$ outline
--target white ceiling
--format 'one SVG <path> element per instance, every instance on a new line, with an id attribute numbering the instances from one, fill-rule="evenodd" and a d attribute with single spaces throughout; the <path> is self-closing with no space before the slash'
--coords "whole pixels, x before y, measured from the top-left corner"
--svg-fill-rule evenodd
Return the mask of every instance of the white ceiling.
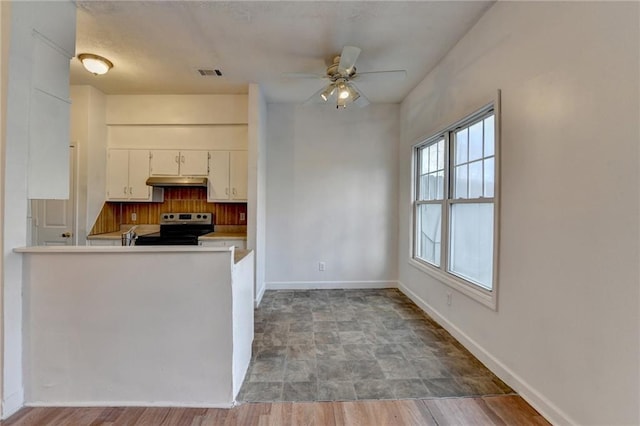
<path id="1" fill-rule="evenodd" d="M 71 84 L 89 84 L 108 94 L 228 94 L 247 93 L 247 83 L 260 83 L 269 102 L 302 102 L 324 85 L 325 81 L 308 79 L 299 80 L 283 77 L 284 72 L 305 72 L 322 74 L 331 58 L 341 52 L 343 45 L 354 45 L 363 49 L 356 66 L 359 72 L 402 69 L 408 71 L 405 81 L 359 81 L 358 86 L 372 102 L 399 102 L 408 94 L 471 27 L 491 5 L 492 1 L 399 2 L 395 1 L 294 1 L 221 2 L 213 1 L 77 1 L 77 53 L 95 53 L 106 57 L 114 63 L 114 68 L 106 75 L 94 76 L 83 69 L 76 58 L 71 63 Z M 223 77 L 203 77 L 196 71 L 200 68 L 221 69 Z"/>

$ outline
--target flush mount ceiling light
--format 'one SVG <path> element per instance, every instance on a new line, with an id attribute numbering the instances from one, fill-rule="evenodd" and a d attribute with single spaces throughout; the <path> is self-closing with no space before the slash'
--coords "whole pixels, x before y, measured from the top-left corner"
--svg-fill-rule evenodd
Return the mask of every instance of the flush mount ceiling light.
<path id="1" fill-rule="evenodd" d="M 107 59 L 98 55 L 87 53 L 78 54 L 78 58 L 82 63 L 85 69 L 95 75 L 100 75 L 105 74 L 113 67 L 113 63 Z"/>

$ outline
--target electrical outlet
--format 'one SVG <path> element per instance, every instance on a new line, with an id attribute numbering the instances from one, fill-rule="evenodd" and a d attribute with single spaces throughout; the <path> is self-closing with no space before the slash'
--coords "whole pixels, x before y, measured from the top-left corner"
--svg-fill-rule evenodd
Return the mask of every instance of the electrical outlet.
<path id="1" fill-rule="evenodd" d="M 240 217 L 240 221 L 245 221 L 246 217 L 245 213 L 243 212 L 242 211 L 239 215 Z"/>
<path id="2" fill-rule="evenodd" d="M 137 215 L 134 211 L 132 214 L 131 212 L 131 221 L 133 222 L 137 221 Z"/>
<path id="3" fill-rule="evenodd" d="M 319 262 L 318 265 L 318 270 L 322 272 L 324 272 L 326 268 L 326 263 L 324 262 Z"/>
<path id="4" fill-rule="evenodd" d="M 449 292 L 447 292 L 447 305 L 450 306 L 451 306 L 452 302 L 452 294 Z"/>

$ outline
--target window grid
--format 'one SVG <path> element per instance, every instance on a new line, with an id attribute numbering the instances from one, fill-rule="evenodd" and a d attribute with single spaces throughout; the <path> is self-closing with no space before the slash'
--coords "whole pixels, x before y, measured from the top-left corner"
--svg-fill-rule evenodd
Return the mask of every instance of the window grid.
<path id="1" fill-rule="evenodd" d="M 416 180 L 416 190 L 414 214 L 414 257 L 460 279 L 465 282 L 489 292 L 493 291 L 496 244 L 492 237 L 495 225 L 495 208 L 496 162 L 495 158 L 496 142 L 494 132 L 495 120 L 494 109 L 490 108 L 432 138 L 417 146 L 417 158 L 419 167 L 423 165 L 424 155 L 429 156 L 435 151 L 430 148 L 442 143 L 442 157 L 445 161 L 446 167 L 425 170 L 421 167 Z M 480 269 L 485 269 L 484 282 L 474 279 L 473 273 L 468 275 L 462 268 L 452 269 L 457 266 L 459 258 L 455 258 L 453 253 L 456 243 L 455 238 L 474 236 L 473 221 L 462 233 L 454 234 L 454 208 L 456 204 L 469 205 L 471 209 L 483 209 L 481 205 L 491 204 L 489 216 L 483 215 L 480 223 L 485 227 L 485 246 L 488 242 L 488 256 L 479 256 L 481 264 Z M 424 177 L 437 172 L 443 175 L 439 182 L 443 185 L 444 193 L 438 193 L 435 199 L 428 187 L 425 195 L 424 187 L 427 181 Z M 437 223 L 424 223 L 424 213 L 425 205 L 439 205 L 441 213 Z M 433 226 L 440 226 L 440 233 L 430 232 L 439 237 L 438 242 L 422 231 L 424 227 L 432 230 Z M 457 194 L 459 185 L 464 185 L 464 192 Z M 432 165 L 432 161 L 427 157 L 427 164 Z M 437 249 L 441 251 L 437 254 L 433 253 Z M 474 140 L 470 140 L 472 131 Z"/>
<path id="2" fill-rule="evenodd" d="M 440 200 L 444 199 L 444 180 L 445 162 L 444 139 L 438 139 L 426 145 L 419 152 L 420 178 L 418 184 L 418 194 L 417 201 Z"/>
<path id="3" fill-rule="evenodd" d="M 450 200 L 493 198 L 494 192 L 495 179 L 492 180 L 490 187 L 486 181 L 488 171 L 492 179 L 495 175 L 495 147 L 488 147 L 487 140 L 488 133 L 486 128 L 488 124 L 493 126 L 494 116 L 491 115 L 487 117 L 483 117 L 476 121 L 459 128 L 452 132 L 454 141 L 453 145 L 452 166 L 454 176 L 452 180 L 452 184 Z M 478 124 L 481 128 L 480 134 L 481 136 L 480 152 L 482 153 L 479 157 L 471 159 L 470 129 Z M 476 196 L 472 196 L 472 186 L 473 181 L 470 176 L 472 167 L 480 169 L 478 170 L 480 194 Z M 464 154 L 460 155 L 460 146 L 464 146 Z M 458 187 L 463 180 L 464 182 L 464 189 Z M 493 132 L 489 133 L 493 138 Z"/>

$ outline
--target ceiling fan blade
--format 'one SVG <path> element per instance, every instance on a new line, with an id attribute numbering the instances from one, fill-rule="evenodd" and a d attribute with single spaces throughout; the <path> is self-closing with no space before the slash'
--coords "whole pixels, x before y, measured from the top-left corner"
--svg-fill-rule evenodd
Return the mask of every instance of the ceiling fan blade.
<path id="1" fill-rule="evenodd" d="M 327 79 L 327 76 L 322 74 L 309 73 L 305 73 L 294 72 L 290 73 L 282 73 L 282 76 L 286 78 L 305 79 Z"/>
<path id="2" fill-rule="evenodd" d="M 355 65 L 357 59 L 362 49 L 354 46 L 345 46 L 342 51 L 340 57 L 340 61 L 338 66 L 338 70 L 341 74 L 346 76 L 351 74 Z"/>
<path id="3" fill-rule="evenodd" d="M 363 93 L 360 88 L 359 88 L 354 84 L 351 81 L 351 86 L 358 92 L 359 96 L 353 103 L 359 107 L 365 107 L 370 104 L 370 102 L 366 96 Z"/>
<path id="4" fill-rule="evenodd" d="M 359 81 L 372 81 L 376 80 L 395 81 L 400 81 L 405 79 L 407 74 L 406 70 L 389 70 L 387 71 L 358 72 L 353 78 Z"/>

